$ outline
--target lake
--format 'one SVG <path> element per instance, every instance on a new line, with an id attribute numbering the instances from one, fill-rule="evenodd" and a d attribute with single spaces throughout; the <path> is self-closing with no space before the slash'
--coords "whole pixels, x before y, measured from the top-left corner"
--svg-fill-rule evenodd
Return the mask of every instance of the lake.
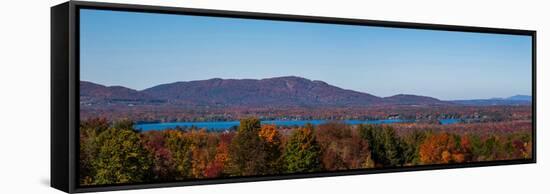
<path id="1" fill-rule="evenodd" d="M 444 125 L 451 124 L 459 123 L 461 120 L 462 119 L 441 119 L 439 120 L 440 124 Z"/>
<path id="2" fill-rule="evenodd" d="M 140 129 L 144 131 L 153 130 L 161 130 L 179 127 L 186 128 L 194 126 L 198 128 L 205 128 L 209 130 L 217 131 L 224 130 L 239 126 L 239 121 L 213 121 L 211 122 L 178 122 L 156 123 L 150 123 L 138 124 L 134 127 L 137 129 Z M 323 124 L 330 121 L 326 120 L 271 120 L 269 121 L 261 121 L 262 124 L 274 124 L 278 126 L 303 126 L 308 123 L 315 125 Z M 390 119 L 384 119 L 382 120 L 347 120 L 339 121 L 344 123 L 353 125 L 360 124 L 382 124 L 401 123 L 414 122 L 414 120 Z M 459 119 L 441 119 L 440 122 L 442 124 L 453 124 L 459 122 Z"/>

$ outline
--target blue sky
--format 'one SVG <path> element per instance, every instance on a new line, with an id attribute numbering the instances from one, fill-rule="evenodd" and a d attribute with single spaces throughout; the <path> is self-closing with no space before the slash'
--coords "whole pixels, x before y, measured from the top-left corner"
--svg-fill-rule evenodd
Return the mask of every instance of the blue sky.
<path id="1" fill-rule="evenodd" d="M 214 78 L 257 79 L 293 75 L 315 80 L 321 80 L 338 87 L 364 92 L 383 97 L 398 94 L 412 94 L 430 96 L 445 100 L 503 97 L 531 93 L 531 40 L 530 36 L 488 34 L 359 26 L 258 20 L 111 11 L 89 10 L 83 9 L 80 15 L 81 79 L 109 86 L 118 85 L 140 90 L 160 84 L 182 81 L 199 80 Z"/>

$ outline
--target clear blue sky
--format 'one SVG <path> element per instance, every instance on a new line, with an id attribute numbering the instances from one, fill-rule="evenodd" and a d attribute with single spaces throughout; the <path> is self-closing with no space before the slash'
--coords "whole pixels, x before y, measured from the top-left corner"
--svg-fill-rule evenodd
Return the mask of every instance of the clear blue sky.
<path id="1" fill-rule="evenodd" d="M 294 75 L 314 80 L 321 80 L 338 87 L 364 92 L 383 97 L 398 94 L 412 94 L 430 96 L 445 100 L 502 97 L 531 93 L 531 38 L 527 36 L 471 33 L 357 26 L 206 17 L 93 10 L 82 10 L 80 25 L 81 79 L 109 86 L 118 85 L 140 90 L 160 84 L 182 81 L 199 80 L 214 78 L 255 79 Z"/>

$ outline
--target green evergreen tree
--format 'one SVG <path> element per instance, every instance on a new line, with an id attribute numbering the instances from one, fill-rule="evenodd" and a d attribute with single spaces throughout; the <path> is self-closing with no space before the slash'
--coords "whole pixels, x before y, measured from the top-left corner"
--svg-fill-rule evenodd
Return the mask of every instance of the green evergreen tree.
<path id="1" fill-rule="evenodd" d="M 422 131 L 416 130 L 406 135 L 403 140 L 404 146 L 403 152 L 404 156 L 404 162 L 407 164 L 413 164 L 415 165 L 420 164 L 420 159 L 418 154 L 420 145 L 421 145 L 426 138 L 429 133 L 425 131 Z"/>
<path id="2" fill-rule="evenodd" d="M 322 164 L 320 160 L 321 154 L 320 146 L 317 143 L 315 135 L 313 131 L 314 129 L 311 124 L 307 124 L 304 128 L 296 129 L 291 135 L 286 145 L 283 158 L 284 158 L 286 172 L 290 173 L 311 172 L 320 171 L 322 167 Z"/>
<path id="3" fill-rule="evenodd" d="M 376 165 L 387 166 L 398 166 L 403 165 L 405 161 L 405 157 L 403 147 L 404 143 L 397 135 L 395 131 L 392 127 L 388 126 L 364 125 L 359 125 L 359 131 L 361 136 L 368 141 L 368 144 L 371 150 L 371 156 L 374 161 Z"/>
<path id="4" fill-rule="evenodd" d="M 383 139 L 385 151 L 385 157 L 388 165 L 392 166 L 396 166 L 403 165 L 405 161 L 404 159 L 403 148 L 403 143 L 401 139 L 397 136 L 395 131 L 393 127 L 385 126 L 383 132 Z"/>
<path id="5" fill-rule="evenodd" d="M 236 136 L 233 139 L 229 150 L 230 170 L 231 174 L 244 176 L 251 175 L 257 175 L 266 174 L 269 172 L 268 155 L 265 151 L 265 144 L 260 137 L 259 133 L 261 128 L 261 123 L 259 119 L 255 118 L 247 118 L 241 120 Z"/>

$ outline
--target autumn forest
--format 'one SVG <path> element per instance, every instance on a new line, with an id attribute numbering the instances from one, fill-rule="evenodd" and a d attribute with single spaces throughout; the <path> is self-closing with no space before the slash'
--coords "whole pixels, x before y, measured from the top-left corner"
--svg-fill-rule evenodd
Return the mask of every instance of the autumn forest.
<path id="1" fill-rule="evenodd" d="M 308 173 L 345 170 L 439 164 L 463 163 L 502 160 L 528 159 L 532 157 L 531 122 L 524 120 L 448 125 L 409 123 L 400 123 L 388 125 L 363 124 L 351 125 L 336 121 L 315 126 L 310 124 L 291 127 L 262 124 L 258 118 L 251 117 L 241 119 L 238 129 L 233 131 L 211 131 L 195 128 L 140 131 L 131 120 L 121 120 L 114 122 L 100 118 L 88 119 L 80 123 L 80 161 L 79 178 L 81 186 L 96 185 L 176 181 L 262 175 L 273 175 L 289 173 Z"/>

